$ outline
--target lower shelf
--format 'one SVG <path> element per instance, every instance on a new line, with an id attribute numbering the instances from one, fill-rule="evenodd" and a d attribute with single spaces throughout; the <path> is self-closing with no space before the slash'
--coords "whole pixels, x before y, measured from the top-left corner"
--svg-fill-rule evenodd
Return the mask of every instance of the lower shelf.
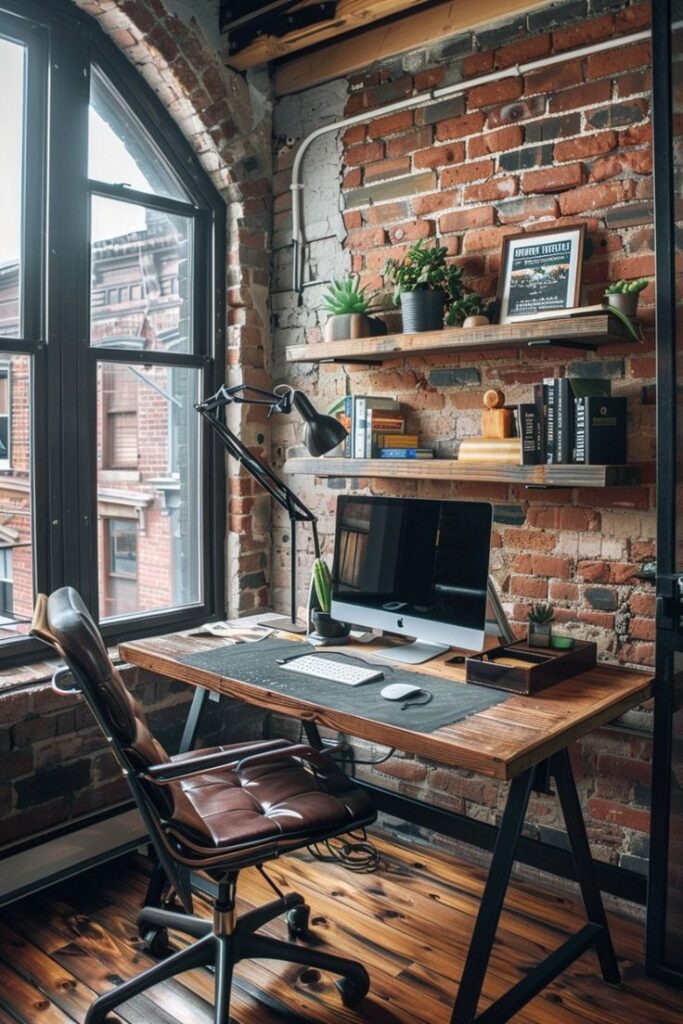
<path id="1" fill-rule="evenodd" d="M 286 473 L 330 477 L 350 477 L 476 481 L 487 482 L 517 483 L 540 486 L 575 487 L 600 487 L 634 485 L 641 481 L 638 467 L 626 465 L 539 465 L 529 466 L 462 463 L 455 459 L 403 460 L 293 457 L 286 460 L 284 468 Z"/>

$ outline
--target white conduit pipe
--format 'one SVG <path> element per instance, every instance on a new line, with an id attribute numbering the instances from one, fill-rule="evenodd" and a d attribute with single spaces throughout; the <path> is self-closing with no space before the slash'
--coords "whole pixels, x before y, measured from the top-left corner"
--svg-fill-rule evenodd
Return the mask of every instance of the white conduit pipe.
<path id="1" fill-rule="evenodd" d="M 651 39 L 650 29 L 633 34 L 582 47 L 497 71 L 423 93 L 328 124 L 316 129 L 303 139 L 298 149 L 293 163 L 291 189 L 292 195 L 293 289 L 301 296 L 303 288 L 303 262 L 305 238 L 302 211 L 302 198 L 304 187 L 301 177 L 301 170 L 304 157 L 313 142 L 324 135 L 398 111 L 427 105 L 470 90 L 475 87 L 511 77 L 519 77 L 534 71 L 570 60 Z"/>

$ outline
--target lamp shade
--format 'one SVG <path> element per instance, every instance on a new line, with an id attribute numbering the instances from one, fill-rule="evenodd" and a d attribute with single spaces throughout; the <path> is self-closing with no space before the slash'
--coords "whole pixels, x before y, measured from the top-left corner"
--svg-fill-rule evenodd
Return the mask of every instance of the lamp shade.
<path id="1" fill-rule="evenodd" d="M 331 416 L 318 413 L 306 395 L 299 391 L 294 391 L 292 402 L 304 422 L 304 444 L 312 456 L 321 456 L 332 450 L 347 436 L 348 432 L 339 420 Z"/>

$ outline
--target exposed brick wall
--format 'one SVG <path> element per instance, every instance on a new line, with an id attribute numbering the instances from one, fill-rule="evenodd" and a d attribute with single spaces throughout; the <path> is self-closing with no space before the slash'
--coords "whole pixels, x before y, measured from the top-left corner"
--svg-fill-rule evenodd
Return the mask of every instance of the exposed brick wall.
<path id="1" fill-rule="evenodd" d="M 382 270 L 388 256 L 400 257 L 415 238 L 437 238 L 464 270 L 466 284 L 487 297 L 495 295 L 502 238 L 514 232 L 585 222 L 590 250 L 584 266 L 584 303 L 598 302 L 608 281 L 654 275 L 649 47 L 638 42 L 528 74 L 478 86 L 426 108 L 371 117 L 375 108 L 420 91 L 641 29 L 648 24 L 648 4 L 566 3 L 375 66 L 347 80 L 346 115 L 368 111 L 368 122 L 341 132 L 340 183 L 346 272 L 353 269 L 370 289 L 383 289 Z M 275 139 L 275 237 L 276 243 L 274 361 L 276 377 L 304 388 L 324 408 L 345 393 L 393 395 L 409 409 L 409 422 L 441 456 L 453 455 L 461 438 L 479 433 L 483 389 L 502 386 L 509 402 L 528 401 L 531 384 L 547 375 L 609 376 L 614 394 L 628 397 L 629 461 L 642 467 L 643 485 L 625 488 L 536 490 L 499 484 L 421 481 L 296 479 L 297 490 L 319 515 L 325 551 L 331 556 L 334 507 L 340 489 L 395 495 L 491 500 L 496 506 L 492 571 L 516 631 L 523 632 L 530 603 L 549 598 L 557 606 L 556 619 L 575 634 L 595 640 L 603 660 L 642 667 L 654 664 L 654 599 L 651 586 L 638 580 L 638 570 L 655 552 L 654 472 L 655 406 L 643 403 L 642 388 L 655 380 L 652 284 L 641 296 L 640 318 L 646 329 L 646 343 L 609 346 L 592 355 L 569 350 L 473 352 L 391 360 L 377 366 L 285 365 L 284 346 L 296 340 L 320 341 L 325 315 L 320 309 L 321 287 L 308 286 L 298 312 L 283 265 L 290 223 L 287 168 L 298 140 Z M 642 865 L 648 825 L 649 740 L 604 731 L 591 736 L 574 752 L 595 851 L 604 859 Z M 474 816 L 493 819 L 502 797 L 498 786 L 410 760 L 394 758 L 379 770 L 386 782 L 419 797 L 438 800 Z M 323 246 L 325 228 L 315 191 L 321 186 L 314 143 L 305 162 L 314 185 L 304 193 L 310 246 Z M 288 585 L 288 548 L 278 529 L 274 533 L 274 595 L 284 603 Z M 534 804 L 535 825 L 550 838 L 559 825 L 554 804 L 540 798 Z M 281 465 L 288 445 L 296 442 L 296 428 L 290 423 L 276 426 L 274 457 Z M 304 596 L 312 553 L 310 543 L 300 556 L 300 601 Z M 301 137 L 320 124 L 311 103 L 295 134 Z"/>

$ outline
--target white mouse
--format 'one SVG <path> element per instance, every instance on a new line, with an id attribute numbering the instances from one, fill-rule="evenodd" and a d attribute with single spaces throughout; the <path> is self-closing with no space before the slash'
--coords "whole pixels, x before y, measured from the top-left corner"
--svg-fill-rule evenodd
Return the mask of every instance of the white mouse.
<path id="1" fill-rule="evenodd" d="M 380 692 L 381 696 L 386 699 L 394 701 L 408 698 L 422 692 L 422 687 L 413 684 L 401 683 L 394 683 L 384 687 Z"/>

